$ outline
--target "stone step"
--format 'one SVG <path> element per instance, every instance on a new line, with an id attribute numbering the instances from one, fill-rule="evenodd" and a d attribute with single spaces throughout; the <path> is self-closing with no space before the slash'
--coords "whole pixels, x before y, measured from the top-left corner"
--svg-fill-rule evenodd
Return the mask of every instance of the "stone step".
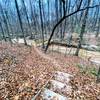
<path id="1" fill-rule="evenodd" d="M 51 90 L 45 88 L 41 95 L 43 99 L 44 100 L 68 100 L 68 98 L 59 94 L 54 92 Z"/>
<path id="2" fill-rule="evenodd" d="M 66 73 L 58 71 L 57 70 L 54 74 L 54 79 L 50 80 L 50 83 L 48 83 L 48 86 L 42 90 L 41 94 L 42 100 L 70 100 L 70 98 L 69 97 L 65 97 L 69 94 L 71 94 L 72 90 L 72 88 L 69 83 L 69 82 L 71 79 L 72 77 L 73 79 L 73 75 Z"/>
<path id="3" fill-rule="evenodd" d="M 72 87 L 66 84 L 55 80 L 51 80 L 50 83 L 50 90 L 55 91 L 57 93 L 65 95 L 71 94 L 72 90 Z"/>
<path id="4" fill-rule="evenodd" d="M 100 60 L 92 59 L 90 59 L 91 62 L 97 65 L 100 65 Z"/>
<path id="5" fill-rule="evenodd" d="M 73 79 L 73 75 L 66 73 L 58 71 L 56 72 L 55 72 L 54 76 L 54 80 L 60 81 L 60 82 L 68 84 L 71 79 L 72 77 Z"/>
<path id="6" fill-rule="evenodd" d="M 51 80 L 50 83 L 51 87 L 60 89 L 65 88 L 66 84 L 63 83 L 55 80 Z"/>

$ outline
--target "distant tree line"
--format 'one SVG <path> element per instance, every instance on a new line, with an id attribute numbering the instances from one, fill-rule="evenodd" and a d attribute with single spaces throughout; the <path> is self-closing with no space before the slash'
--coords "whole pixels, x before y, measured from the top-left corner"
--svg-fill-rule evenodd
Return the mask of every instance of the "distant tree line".
<path id="1" fill-rule="evenodd" d="M 38 39 L 42 40 L 42 45 L 43 49 L 45 47 L 44 42 L 46 40 L 48 40 L 47 47 L 46 45 L 45 51 L 47 51 L 48 47 L 49 46 L 52 39 L 52 37 L 56 39 L 57 38 L 62 41 L 63 40 L 64 40 L 66 33 L 68 33 L 72 35 L 74 33 L 78 33 L 79 35 L 79 42 L 77 48 L 77 50 L 75 54 L 78 55 L 79 50 L 81 46 L 84 34 L 84 33 L 89 32 L 95 34 L 96 37 L 98 37 L 100 32 L 100 1 L 98 0 L 1 0 L 0 3 L 0 34 L 1 40 L 10 41 L 12 44 L 12 39 L 15 38 L 17 38 L 18 40 L 19 37 L 24 39 L 25 45 L 27 45 L 26 38 L 27 37 L 29 36 L 30 39 Z"/>

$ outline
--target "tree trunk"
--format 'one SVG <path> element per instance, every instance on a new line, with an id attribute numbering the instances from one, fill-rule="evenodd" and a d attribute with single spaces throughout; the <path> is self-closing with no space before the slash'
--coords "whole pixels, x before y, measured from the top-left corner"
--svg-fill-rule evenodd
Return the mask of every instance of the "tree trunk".
<path id="1" fill-rule="evenodd" d="M 9 19 L 8 13 L 9 12 L 5 11 L 5 15 L 8 22 L 9 27 L 10 29 L 10 33 L 11 31 L 12 37 L 14 35 L 12 27 Z"/>
<path id="2" fill-rule="evenodd" d="M 2 34 L 2 36 L 5 41 L 7 41 L 5 35 L 1 22 L 0 21 L 0 26 Z"/>
<path id="3" fill-rule="evenodd" d="M 0 7 L 2 15 L 6 29 L 9 40 L 12 45 L 12 42 L 10 34 L 9 29 L 6 18 L 4 14 L 4 12 L 2 8 L 2 5 L 0 3 Z"/>
<path id="4" fill-rule="evenodd" d="M 81 31 L 79 37 L 79 41 L 77 49 L 75 53 L 76 56 L 78 56 L 80 48 L 81 48 L 81 44 L 83 39 L 83 37 L 85 30 L 86 24 L 86 20 L 88 16 L 88 10 L 90 9 L 86 9 L 84 12 L 82 23 Z M 90 5 L 91 1 L 91 0 L 88 1 L 88 7 Z"/>
<path id="5" fill-rule="evenodd" d="M 97 78 L 96 82 L 99 83 L 100 83 L 100 67 L 99 65 L 98 75 L 97 73 Z"/>
<path id="6" fill-rule="evenodd" d="M 24 32 L 22 24 L 22 21 L 20 15 L 19 9 L 18 5 L 17 0 L 15 0 L 15 4 L 16 8 L 19 21 L 21 29 L 23 36 L 25 45 L 27 45 L 27 44 Z"/>
<path id="7" fill-rule="evenodd" d="M 44 31 L 43 27 L 44 29 L 43 22 L 42 13 L 41 0 L 39 0 L 39 4 L 40 16 L 41 24 L 42 36 L 42 48 L 44 48 Z"/>
<path id="8" fill-rule="evenodd" d="M 22 3 L 24 7 L 24 10 L 28 24 L 30 30 L 31 40 L 32 38 L 32 31 L 31 26 L 29 20 L 28 15 L 25 4 L 24 0 L 22 0 Z"/>
<path id="9" fill-rule="evenodd" d="M 99 36 L 100 28 L 100 19 L 99 17 L 98 24 L 96 36 L 97 38 Z"/>

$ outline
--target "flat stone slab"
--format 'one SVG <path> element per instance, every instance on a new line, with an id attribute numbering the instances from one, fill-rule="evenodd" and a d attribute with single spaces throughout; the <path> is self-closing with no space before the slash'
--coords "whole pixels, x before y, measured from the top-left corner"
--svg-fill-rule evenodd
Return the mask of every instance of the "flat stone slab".
<path id="1" fill-rule="evenodd" d="M 71 79 L 73 76 L 70 74 L 58 71 L 56 73 L 55 71 L 54 78 L 54 79 L 63 83 L 64 83 L 68 84 Z"/>
<path id="2" fill-rule="evenodd" d="M 63 83 L 55 80 L 51 80 L 50 82 L 52 87 L 55 88 L 61 89 L 65 87 L 67 85 Z"/>
<path id="3" fill-rule="evenodd" d="M 58 93 L 63 94 L 70 94 L 72 91 L 72 87 L 66 84 L 55 80 L 52 80 L 50 81 L 51 85 L 50 90 L 55 91 Z"/>
<path id="4" fill-rule="evenodd" d="M 98 60 L 92 60 L 94 59 L 90 60 L 91 62 L 95 64 L 100 65 L 100 61 Z"/>
<path id="5" fill-rule="evenodd" d="M 43 100 L 68 100 L 68 98 L 59 94 L 54 92 L 50 90 L 45 88 L 42 94 L 42 96 Z"/>

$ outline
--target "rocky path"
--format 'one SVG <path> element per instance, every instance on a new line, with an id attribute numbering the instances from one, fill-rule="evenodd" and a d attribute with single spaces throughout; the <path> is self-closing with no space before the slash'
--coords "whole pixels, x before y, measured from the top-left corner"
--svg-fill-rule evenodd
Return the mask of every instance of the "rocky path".
<path id="1" fill-rule="evenodd" d="M 32 61 L 32 65 L 37 66 L 35 68 L 39 71 L 38 78 L 39 78 L 41 73 L 43 73 L 42 76 L 44 77 L 45 70 L 46 72 L 47 70 L 49 74 L 50 73 L 52 72 L 52 76 L 51 74 L 49 75 L 53 77 L 48 79 L 43 78 L 42 80 L 45 79 L 45 81 L 42 89 L 42 87 L 39 88 L 40 91 L 37 93 L 36 91 L 36 97 L 35 95 L 34 97 L 32 93 L 32 98 L 31 100 L 79 100 L 79 99 L 80 97 L 83 98 L 82 93 L 84 93 L 84 99 L 85 100 L 98 100 L 96 99 L 98 96 L 99 92 L 99 86 L 96 85 L 96 83 L 94 83 L 94 80 L 92 80 L 92 77 L 88 76 L 84 73 L 85 74 L 79 73 L 79 69 L 75 66 L 77 66 L 77 64 L 82 64 L 83 66 L 85 62 L 86 65 L 86 62 L 81 59 L 77 57 L 70 56 L 64 57 L 63 55 L 59 54 L 60 55 L 52 54 L 53 55 L 43 53 L 41 50 L 34 45 L 33 47 L 32 45 L 32 51 L 31 56 L 32 54 L 32 59 L 29 59 Z M 74 84 L 77 88 L 77 91 L 73 89 L 73 86 L 71 82 L 70 84 L 71 77 L 73 80 Z M 34 65 L 34 59 L 36 64 L 37 65 Z M 39 81 L 40 85 L 42 81 Z M 93 81 L 94 84 L 91 84 L 92 81 Z M 91 95 L 91 94 L 95 93 L 95 95 Z M 89 87 L 87 88 L 82 88 L 84 87 Z M 87 94 L 87 89 L 89 90 Z M 98 88 L 95 89 L 95 87 L 98 87 Z M 73 92 L 74 91 L 74 94 L 72 94 Z M 28 61 L 27 58 L 26 61 Z M 70 95 L 71 93 L 72 95 L 72 96 Z M 80 99 L 80 100 L 84 100 L 82 99 Z M 45 61 L 46 63 L 43 62 Z M 30 43 L 29 45 L 31 45 Z M 46 75 L 48 75 L 47 73 Z M 38 58 L 39 57 L 41 58 Z M 80 74 L 77 74 L 78 73 Z M 93 86 L 90 86 L 91 85 Z"/>
<path id="2" fill-rule="evenodd" d="M 58 71 L 55 71 L 53 74 L 53 76 L 51 80 L 49 80 L 49 81 L 44 88 L 43 87 L 40 93 L 43 100 L 68 100 L 71 98 L 67 97 L 66 96 L 66 95 L 71 93 L 72 89 L 70 88 L 72 88 L 70 84 L 69 83 L 69 82 L 73 76 L 73 75 L 66 73 Z M 45 54 L 39 50 L 36 46 L 34 46 L 34 50 L 42 57 L 47 60 L 51 61 L 51 63 L 52 63 L 56 66 L 60 66 L 60 65 L 55 59 L 50 57 L 50 56 Z M 38 100 L 36 99 L 38 96 L 36 93 L 37 97 L 35 95 L 35 99 L 33 96 L 32 100 Z"/>
<path id="3" fill-rule="evenodd" d="M 32 100 L 37 100 L 37 97 L 41 94 L 42 99 L 45 100 L 68 100 L 68 97 L 65 97 L 64 94 L 66 93 L 67 95 L 67 91 L 69 94 L 71 91 L 71 86 L 69 84 L 70 78 L 73 76 L 67 73 L 56 71 L 58 72 L 54 72 L 53 77 L 46 85 L 44 88 L 42 88 L 41 92 L 38 94 L 37 92 L 36 96 L 33 97 Z M 50 56 L 45 54 L 39 50 L 36 46 L 35 44 L 34 47 L 33 47 L 36 53 L 40 54 L 38 55 L 40 56 L 47 60 L 49 60 L 54 66 L 58 66 L 59 67 L 60 66 L 58 62 L 54 59 L 50 57 Z"/>
<path id="4" fill-rule="evenodd" d="M 70 82 L 70 81 L 73 77 L 73 75 L 66 73 L 58 71 L 56 71 L 53 76 L 53 77 L 43 89 L 42 87 L 42 90 L 40 94 L 40 95 L 42 99 L 43 100 L 69 100 L 71 99 L 67 96 L 70 94 L 71 94 L 72 90 L 72 88 L 69 82 Z M 37 99 L 38 95 L 37 96 L 37 97 L 31 99 L 34 100 L 39 100 Z"/>
<path id="5" fill-rule="evenodd" d="M 57 72 L 54 73 L 54 76 L 52 80 L 51 79 L 48 85 L 50 85 L 45 88 L 44 89 L 41 95 L 43 99 L 44 100 L 68 100 L 71 98 L 67 97 L 66 96 L 66 95 L 71 93 L 72 89 L 70 88 L 72 88 L 70 84 L 69 83 L 69 82 L 73 76 L 67 73 L 57 71 Z"/>

